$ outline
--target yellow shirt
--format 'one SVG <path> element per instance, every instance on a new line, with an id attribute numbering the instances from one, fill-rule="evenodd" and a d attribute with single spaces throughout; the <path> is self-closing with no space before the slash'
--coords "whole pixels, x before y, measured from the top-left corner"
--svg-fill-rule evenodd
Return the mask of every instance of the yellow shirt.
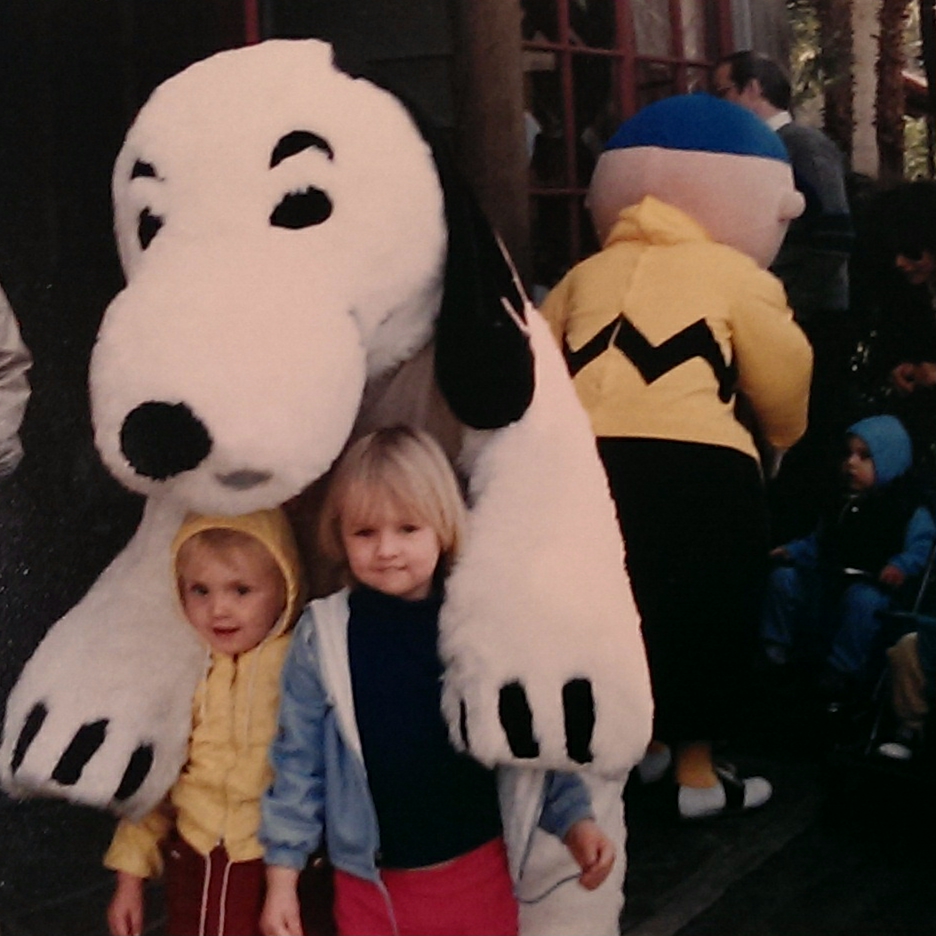
<path id="1" fill-rule="evenodd" d="M 734 390 L 746 399 L 764 439 L 777 448 L 789 448 L 805 431 L 812 357 L 807 339 L 794 322 L 781 283 L 741 252 L 713 241 L 702 227 L 681 211 L 648 195 L 641 203 L 622 211 L 602 251 L 575 266 L 547 297 L 541 310 L 561 345 L 573 354 L 582 352 L 573 381 L 598 437 L 644 437 L 726 446 L 758 458 L 751 432 L 736 418 Z M 591 353 L 587 344 L 601 334 Z"/>

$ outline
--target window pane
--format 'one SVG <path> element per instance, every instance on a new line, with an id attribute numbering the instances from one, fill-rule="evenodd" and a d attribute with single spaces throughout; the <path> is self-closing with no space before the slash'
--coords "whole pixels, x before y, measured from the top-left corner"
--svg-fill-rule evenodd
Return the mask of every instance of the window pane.
<path id="1" fill-rule="evenodd" d="M 556 55 L 549 51 L 525 50 L 524 55 L 525 68 L 527 127 L 530 158 L 531 184 L 535 186 L 560 187 L 569 184 L 566 175 L 566 143 L 564 131 L 564 111 Z"/>
<path id="2" fill-rule="evenodd" d="M 557 19 L 556 0 L 522 0 L 522 36 L 524 40 L 533 40 L 558 42 L 559 34 Z"/>
<path id="3" fill-rule="evenodd" d="M 573 43 L 599 48 L 613 49 L 615 42 L 615 12 L 613 0 L 569 0 L 570 31 Z"/>
<path id="4" fill-rule="evenodd" d="M 687 85 L 686 89 L 688 93 L 710 90 L 711 83 L 709 69 L 700 67 L 689 66 L 686 71 Z"/>
<path id="5" fill-rule="evenodd" d="M 671 64 L 655 62 L 639 61 L 637 65 L 637 103 L 639 108 L 648 104 L 677 93 L 677 87 L 675 69 Z"/>
<path id="6" fill-rule="evenodd" d="M 611 59 L 602 56 L 586 55 L 576 55 L 573 60 L 576 133 L 577 184 L 584 187 L 588 185 L 596 162 L 607 140 L 617 128 L 620 121 L 620 113 L 612 83 L 613 67 Z"/>
<path id="7" fill-rule="evenodd" d="M 669 6 L 669 0 L 634 0 L 631 5 L 637 54 L 653 56 L 669 56 L 672 52 L 672 33 Z"/>

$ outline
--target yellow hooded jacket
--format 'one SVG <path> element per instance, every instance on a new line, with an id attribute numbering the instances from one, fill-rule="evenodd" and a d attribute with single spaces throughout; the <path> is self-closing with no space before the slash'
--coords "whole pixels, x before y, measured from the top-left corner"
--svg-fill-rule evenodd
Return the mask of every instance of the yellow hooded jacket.
<path id="1" fill-rule="evenodd" d="M 698 223 L 682 211 L 648 195 L 640 203 L 622 210 L 601 251 L 574 267 L 547 297 L 541 310 L 569 359 L 575 386 L 598 437 L 644 437 L 725 446 L 758 458 L 751 432 L 735 417 L 735 390 L 745 398 L 766 441 L 777 448 L 789 448 L 804 432 L 813 355 L 806 337 L 793 320 L 781 283 L 742 252 L 714 241 Z"/>
<path id="2" fill-rule="evenodd" d="M 203 856 L 222 843 L 232 861 L 246 861 L 262 857 L 263 850 L 257 838 L 260 821 L 260 798 L 273 778 L 267 752 L 277 727 L 280 672 L 303 597 L 300 557 L 288 522 L 282 510 L 270 510 L 232 517 L 191 515 L 181 527 L 172 546 L 172 573 L 175 577 L 176 557 L 181 544 L 200 531 L 211 528 L 235 529 L 253 536 L 266 546 L 281 570 L 286 583 L 286 606 L 268 636 L 254 649 L 235 657 L 211 651 L 206 673 L 196 689 L 187 761 L 164 803 L 137 823 L 121 820 L 103 863 L 109 868 L 142 877 L 156 877 L 162 873 L 161 844 L 174 824 L 182 837 Z"/>

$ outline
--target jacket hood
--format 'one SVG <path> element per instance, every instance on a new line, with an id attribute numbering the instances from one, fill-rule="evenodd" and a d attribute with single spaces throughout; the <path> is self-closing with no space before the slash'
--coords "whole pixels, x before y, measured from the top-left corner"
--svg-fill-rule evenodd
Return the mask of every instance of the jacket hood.
<path id="1" fill-rule="evenodd" d="M 276 636 L 288 630 L 295 622 L 304 599 L 304 579 L 297 544 L 290 525 L 284 512 L 278 508 L 234 516 L 190 514 L 182 524 L 173 541 L 171 549 L 172 575 L 176 577 L 177 556 L 182 545 L 194 535 L 208 529 L 224 529 L 240 531 L 259 540 L 272 555 L 282 574 L 286 584 L 286 602 L 283 613 L 269 635 Z"/>
<path id="2" fill-rule="evenodd" d="M 875 487 L 885 486 L 908 471 L 912 464 L 913 453 L 911 440 L 902 423 L 895 417 L 888 415 L 882 415 L 867 418 L 856 422 L 847 429 L 847 434 L 858 436 L 866 443 L 870 452 L 875 471 Z"/>
<path id="3" fill-rule="evenodd" d="M 652 195 L 646 195 L 639 203 L 622 209 L 607 239 L 606 245 L 617 241 L 636 240 L 644 240 L 654 244 L 669 245 L 693 241 L 711 241 L 712 239 L 704 227 L 680 209 L 664 202 Z"/>

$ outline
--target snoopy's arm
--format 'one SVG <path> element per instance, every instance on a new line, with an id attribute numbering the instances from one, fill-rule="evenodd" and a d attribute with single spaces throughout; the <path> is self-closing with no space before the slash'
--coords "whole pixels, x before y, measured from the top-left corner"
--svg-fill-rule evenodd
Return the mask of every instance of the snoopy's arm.
<path id="1" fill-rule="evenodd" d="M 84 598 L 52 627 L 25 668 L 8 700 L 0 758 L 0 780 L 11 796 L 55 796 L 137 817 L 154 807 L 174 780 L 184 760 L 194 689 L 204 666 L 204 652 L 178 611 L 169 566 L 170 542 L 182 518 L 177 508 L 150 500 L 134 538 L 103 573 Z"/>
<path id="2" fill-rule="evenodd" d="M 538 313 L 528 308 L 527 315 L 536 369 L 536 393 L 521 420 L 498 431 L 471 433 L 466 454 L 472 504 L 467 545 L 448 582 L 441 622 L 440 648 L 446 667 L 443 703 L 454 741 L 486 763 L 511 762 L 569 769 L 587 764 L 603 775 L 621 777 L 641 757 L 649 739 L 652 707 L 648 673 L 638 617 L 623 564 L 623 551 L 612 501 L 586 414 L 579 403 L 549 329 Z"/>

